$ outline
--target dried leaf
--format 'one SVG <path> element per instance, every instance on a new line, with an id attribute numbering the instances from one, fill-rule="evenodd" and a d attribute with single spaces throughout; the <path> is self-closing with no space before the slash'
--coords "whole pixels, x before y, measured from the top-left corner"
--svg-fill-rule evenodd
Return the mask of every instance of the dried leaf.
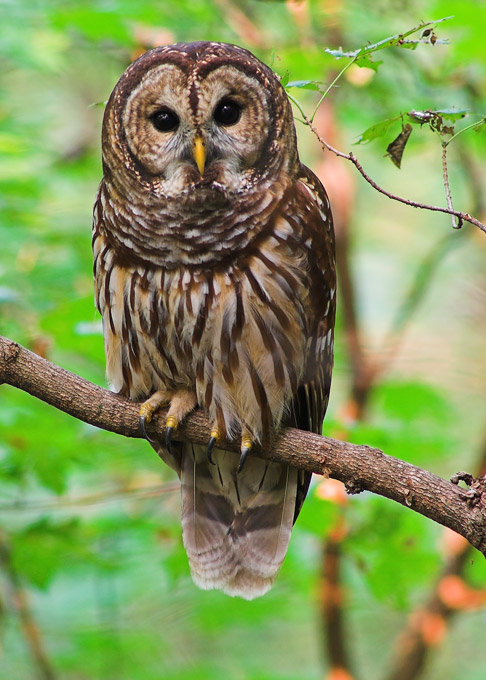
<path id="1" fill-rule="evenodd" d="M 412 132 L 413 128 L 411 124 L 407 123 L 403 127 L 401 132 L 394 141 L 389 144 L 387 148 L 387 153 L 396 167 L 400 169 L 403 152 Z"/>

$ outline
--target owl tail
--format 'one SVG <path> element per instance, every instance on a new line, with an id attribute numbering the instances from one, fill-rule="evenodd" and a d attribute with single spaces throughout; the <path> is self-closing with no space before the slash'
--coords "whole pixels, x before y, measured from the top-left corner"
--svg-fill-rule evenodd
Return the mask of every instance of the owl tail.
<path id="1" fill-rule="evenodd" d="M 194 581 L 201 589 L 219 589 L 228 594 L 250 600 L 264 594 L 272 586 L 287 551 L 296 509 L 297 469 L 251 457 L 248 458 L 242 471 L 236 474 L 240 455 L 216 449 L 213 453 L 214 466 L 209 463 L 206 448 L 185 443 L 180 461 L 180 474 L 182 489 L 182 519 L 183 539 Z"/>

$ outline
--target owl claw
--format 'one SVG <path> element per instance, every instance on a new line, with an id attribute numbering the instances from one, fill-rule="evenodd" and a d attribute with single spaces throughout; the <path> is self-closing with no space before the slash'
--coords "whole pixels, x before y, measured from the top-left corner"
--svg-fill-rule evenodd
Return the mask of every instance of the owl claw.
<path id="1" fill-rule="evenodd" d="M 151 397 L 141 404 L 139 411 L 139 429 L 144 438 L 148 440 L 152 444 L 156 443 L 147 433 L 146 428 L 146 424 L 151 422 L 154 414 L 158 409 L 167 399 L 166 394 L 160 391 L 154 393 Z"/>
<path id="2" fill-rule="evenodd" d="M 139 428 L 142 435 L 148 442 L 153 444 L 155 442 L 148 434 L 146 430 L 146 423 L 148 423 L 152 420 L 150 416 L 144 414 L 140 414 L 139 417 Z"/>
<path id="3" fill-rule="evenodd" d="M 145 415 L 140 415 L 139 418 L 139 428 L 141 432 L 141 433 L 145 439 L 149 440 L 149 437 L 146 431 L 145 424 L 147 422 L 146 417 Z"/>
<path id="4" fill-rule="evenodd" d="M 217 442 L 220 437 L 220 432 L 216 429 L 212 429 L 210 439 L 207 446 L 207 454 L 210 464 L 214 465 L 216 464 L 213 459 L 212 457 L 212 453 L 214 446 Z"/>
<path id="5" fill-rule="evenodd" d="M 241 472 L 243 468 L 248 454 L 250 450 L 250 447 L 244 447 L 241 451 L 241 452 L 237 473 Z"/>
<path id="6" fill-rule="evenodd" d="M 252 447 L 252 441 L 249 437 L 245 437 L 242 439 L 241 452 L 237 473 L 241 472 L 245 464 L 248 454 Z"/>
<path id="7" fill-rule="evenodd" d="M 214 465 L 216 464 L 213 459 L 212 456 L 212 451 L 215 444 L 217 440 L 217 438 L 213 436 L 212 435 L 208 443 L 207 450 L 207 454 L 210 464 Z"/>
<path id="8" fill-rule="evenodd" d="M 171 455 L 172 453 L 172 447 L 171 445 L 173 432 L 177 429 L 179 423 L 177 419 L 173 416 L 168 416 L 166 423 L 166 431 L 165 442 L 166 448 Z"/>
<path id="9" fill-rule="evenodd" d="M 173 427 L 168 427 L 166 431 L 165 443 L 166 447 L 166 448 L 171 455 L 172 453 L 171 441 L 172 437 Z"/>

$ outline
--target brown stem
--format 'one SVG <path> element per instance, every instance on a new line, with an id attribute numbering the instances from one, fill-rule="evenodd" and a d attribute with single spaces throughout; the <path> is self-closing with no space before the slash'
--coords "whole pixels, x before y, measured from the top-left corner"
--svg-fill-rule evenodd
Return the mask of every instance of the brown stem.
<path id="1" fill-rule="evenodd" d="M 286 427 L 265 449 L 255 446 L 253 455 L 338 479 L 346 485 L 348 493 L 357 493 L 366 490 L 393 500 L 459 533 L 486 556 L 486 495 L 483 491 L 484 480 L 475 480 L 470 489 L 466 490 L 427 471 L 385 454 L 378 449 L 337 440 Z M 139 408 L 137 404 L 87 381 L 51 363 L 8 339 L 0 337 L 0 381 L 18 388 L 83 421 L 103 429 L 129 437 L 141 437 L 139 426 Z M 210 424 L 204 412 L 196 410 L 185 419 L 173 438 L 206 445 L 210 436 Z M 164 434 L 167 411 L 160 411 L 147 428 L 152 437 Z M 238 441 L 223 442 L 224 449 L 239 452 Z"/>
<path id="2" fill-rule="evenodd" d="M 40 631 L 30 609 L 26 592 L 22 585 L 21 579 L 15 568 L 11 555 L 10 549 L 5 539 L 1 536 L 0 543 L 0 564 L 5 575 L 11 592 L 13 605 L 18 615 L 23 633 L 25 639 L 34 664 L 37 677 L 41 680 L 55 680 L 56 675 L 44 649 Z"/>
<path id="3" fill-rule="evenodd" d="M 338 676 L 338 672 L 350 678 L 350 662 L 347 651 L 343 601 L 343 591 L 340 572 L 341 560 L 341 536 L 338 526 L 327 538 L 323 547 L 322 576 L 321 581 L 320 604 L 324 623 L 325 643 L 327 650 L 327 656 L 331 663 L 329 677 Z"/>
<path id="4" fill-rule="evenodd" d="M 413 207 L 432 211 L 445 213 L 457 217 L 460 222 L 466 221 L 473 224 L 486 233 L 486 225 L 481 222 L 467 213 L 457 211 L 450 207 L 446 208 L 444 207 L 425 204 L 398 196 L 389 192 L 380 186 L 369 176 L 353 153 L 346 154 L 333 147 L 324 140 L 319 134 L 308 118 L 304 116 L 304 121 L 314 133 L 322 147 L 340 157 L 350 161 L 356 168 L 367 182 L 376 190 L 391 199 Z"/>
<path id="5" fill-rule="evenodd" d="M 452 229 L 458 229 L 462 227 L 462 221 L 459 217 L 456 222 L 454 218 L 454 213 L 456 212 L 453 207 L 452 199 L 448 175 L 447 158 L 447 144 L 442 142 L 442 160 L 443 176 L 446 198 L 448 207 L 452 212 L 451 216 L 452 224 Z"/>

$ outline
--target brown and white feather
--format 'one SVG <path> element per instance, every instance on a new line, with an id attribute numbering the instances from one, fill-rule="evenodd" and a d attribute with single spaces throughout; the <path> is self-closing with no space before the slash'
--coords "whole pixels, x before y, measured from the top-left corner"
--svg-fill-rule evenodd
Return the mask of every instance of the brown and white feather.
<path id="1" fill-rule="evenodd" d="M 275 74 L 244 49 L 219 43 L 191 43 L 159 48 L 140 57 L 121 77 L 106 108 L 103 133 L 104 174 L 94 209 L 93 248 L 96 304 L 102 316 L 108 377 L 115 390 L 142 401 L 158 391 L 174 399 L 204 408 L 221 434 L 234 439 L 245 433 L 262 444 L 285 423 L 320 433 L 330 389 L 336 292 L 332 219 L 328 199 L 318 179 L 299 162 L 290 104 Z M 217 448 L 213 454 L 216 465 L 210 465 L 205 448 L 191 445 L 176 446 L 170 455 L 161 442 L 154 445 L 181 478 L 183 537 L 194 581 L 203 588 L 219 588 L 230 594 L 251 598 L 263 594 L 273 582 L 287 550 L 291 529 L 307 492 L 310 476 L 303 471 L 249 457 L 243 470 L 237 474 L 238 456 Z M 229 95 L 242 103 L 241 121 L 227 130 L 217 128 L 211 116 L 218 102 Z M 151 112 L 160 105 L 170 106 L 180 118 L 181 134 L 166 138 L 150 124 Z M 208 163 L 202 178 L 190 153 L 195 133 L 204 136 Z"/>

